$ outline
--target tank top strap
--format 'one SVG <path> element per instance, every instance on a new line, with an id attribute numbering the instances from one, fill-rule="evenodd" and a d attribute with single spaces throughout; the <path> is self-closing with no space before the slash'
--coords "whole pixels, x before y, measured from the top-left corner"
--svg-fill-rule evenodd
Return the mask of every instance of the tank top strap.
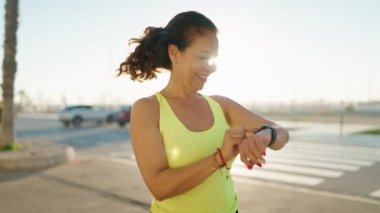
<path id="1" fill-rule="evenodd" d="M 221 122 L 223 123 L 227 123 L 226 118 L 225 120 L 225 115 L 223 110 L 219 103 L 215 101 L 215 100 L 208 96 L 200 94 L 207 100 L 207 101 L 211 109 L 214 116 L 215 122 L 217 123 Z"/>
<path id="2" fill-rule="evenodd" d="M 155 95 L 159 103 L 159 118 L 160 116 L 159 123 L 160 129 L 163 130 L 167 126 L 171 127 L 178 126 L 177 122 L 177 118 L 174 112 L 173 113 L 169 104 L 165 98 L 160 92 L 156 92 Z"/>

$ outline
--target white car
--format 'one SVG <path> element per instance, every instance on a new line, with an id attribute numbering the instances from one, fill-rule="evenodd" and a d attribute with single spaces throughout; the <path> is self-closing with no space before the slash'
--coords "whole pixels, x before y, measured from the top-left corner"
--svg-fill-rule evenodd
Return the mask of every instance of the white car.
<path id="1" fill-rule="evenodd" d="M 82 122 L 87 121 L 94 121 L 100 124 L 104 121 L 109 122 L 111 122 L 113 117 L 113 113 L 110 111 L 104 108 L 97 107 L 89 105 L 75 105 L 71 106 L 68 106 L 59 112 L 59 121 L 62 122 L 65 127 L 69 127 L 71 123 L 74 127 L 78 127 L 81 126 Z"/>

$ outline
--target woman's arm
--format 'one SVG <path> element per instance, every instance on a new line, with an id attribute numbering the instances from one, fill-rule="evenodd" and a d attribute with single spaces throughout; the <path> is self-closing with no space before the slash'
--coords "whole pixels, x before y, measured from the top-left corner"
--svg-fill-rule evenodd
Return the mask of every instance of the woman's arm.
<path id="1" fill-rule="evenodd" d="M 231 127 L 240 127 L 259 128 L 264 125 L 269 125 L 276 129 L 277 135 L 276 141 L 270 148 L 274 150 L 279 150 L 287 143 L 289 139 L 289 135 L 287 130 L 281 126 L 255 113 L 250 111 L 241 105 L 234 101 L 228 98 L 221 96 L 213 96 L 212 98 L 218 102 L 222 107 L 228 122 Z M 265 129 L 266 137 L 266 142 L 269 143 L 270 139 L 270 131 Z"/>
<path id="2" fill-rule="evenodd" d="M 255 164 L 261 167 L 265 160 L 264 158 L 267 147 L 268 147 L 274 150 L 278 150 L 282 148 L 289 140 L 289 136 L 288 131 L 279 125 L 256 114 L 248 110 L 239 104 L 227 98 L 220 96 L 216 96 L 212 97 L 222 106 L 226 118 L 230 126 L 234 127 L 238 126 L 246 128 L 246 130 L 251 131 L 251 133 L 248 132 L 245 139 L 243 141 L 240 146 L 240 158 L 243 163 L 248 167 L 246 168 L 252 169 L 253 165 Z M 276 133 L 276 138 L 272 137 L 272 133 L 270 129 L 264 129 L 258 132 L 254 131 L 264 125 L 270 126 L 275 129 Z M 270 146 L 269 145 L 272 139 L 274 140 Z"/>
<path id="3" fill-rule="evenodd" d="M 140 99 L 133 105 L 131 115 L 131 123 L 130 128 L 132 145 L 140 171 L 146 184 L 153 195 L 158 200 L 163 200 L 185 192 L 197 186 L 222 165 L 221 159 L 214 154 L 199 161 L 189 165 L 180 168 L 170 169 L 167 160 L 162 137 L 159 128 L 159 109 L 157 101 L 154 97 Z M 235 129 L 226 132 L 222 151 L 226 160 L 231 159 L 234 151 L 241 141 L 245 133 L 243 129 Z"/>

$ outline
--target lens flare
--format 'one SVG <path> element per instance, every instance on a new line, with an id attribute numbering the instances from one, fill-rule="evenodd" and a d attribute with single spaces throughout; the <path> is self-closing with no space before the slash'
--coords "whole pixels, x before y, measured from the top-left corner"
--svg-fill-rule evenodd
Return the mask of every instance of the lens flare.
<path id="1" fill-rule="evenodd" d="M 208 65 L 211 66 L 216 66 L 217 64 L 217 58 L 215 57 L 210 59 L 209 58 Z"/>
<path id="2" fill-rule="evenodd" d="M 210 59 L 209 58 L 208 64 L 210 67 L 214 67 L 210 70 L 211 72 L 209 73 L 212 73 L 216 71 L 217 63 L 217 59 L 218 58 L 214 57 Z"/>

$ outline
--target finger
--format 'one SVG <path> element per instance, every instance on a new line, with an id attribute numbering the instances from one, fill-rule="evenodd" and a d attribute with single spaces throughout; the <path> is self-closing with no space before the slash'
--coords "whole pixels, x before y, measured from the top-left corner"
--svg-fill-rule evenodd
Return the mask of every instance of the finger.
<path id="1" fill-rule="evenodd" d="M 261 167 L 265 160 L 263 157 L 262 153 L 257 146 L 257 143 L 259 143 L 255 137 L 251 137 L 248 141 L 250 154 L 253 156 L 254 156 L 255 162 L 257 164 Z"/>
<path id="2" fill-rule="evenodd" d="M 234 147 L 233 152 L 233 156 L 236 157 L 238 153 L 239 154 L 240 153 L 239 146 L 239 145 L 235 146 Z"/>
<path id="3" fill-rule="evenodd" d="M 235 138 L 240 139 L 245 138 L 246 134 L 245 130 L 243 129 L 233 129 L 235 130 L 231 130 L 229 133 L 229 135 L 231 138 Z"/>
<path id="4" fill-rule="evenodd" d="M 248 168 L 249 167 L 250 167 L 254 165 L 255 164 L 251 159 L 253 160 L 251 156 L 250 158 L 247 154 L 248 154 L 248 143 L 245 141 L 241 144 L 240 149 L 240 153 L 241 157 L 240 155 L 242 162 L 244 162 Z"/>
<path id="5" fill-rule="evenodd" d="M 263 159 L 259 159 L 259 162 L 263 165 L 266 163 L 265 158 L 261 158 Z"/>
<path id="6" fill-rule="evenodd" d="M 245 128 L 243 127 L 237 127 L 233 128 L 230 128 L 226 131 L 235 132 L 244 132 L 245 130 Z"/>
<path id="7" fill-rule="evenodd" d="M 252 131 L 246 131 L 245 134 L 246 137 L 250 137 L 254 135 L 255 133 Z"/>
<path id="8" fill-rule="evenodd" d="M 234 140 L 230 140 L 231 145 L 232 143 L 233 148 L 235 148 L 241 145 L 242 141 L 243 140 L 238 139 L 240 140 L 235 139 Z"/>
<path id="9" fill-rule="evenodd" d="M 257 132 L 258 128 L 254 127 L 246 127 L 244 128 L 246 132 L 250 132 L 255 133 Z"/>
<path id="10" fill-rule="evenodd" d="M 227 129 L 225 132 L 225 133 L 230 135 L 239 134 L 243 134 L 245 132 L 244 128 L 229 128 L 231 129 Z"/>
<path id="11" fill-rule="evenodd" d="M 247 161 L 251 162 L 253 164 L 257 164 L 257 165 L 261 164 L 259 160 L 253 153 L 249 151 L 249 148 L 247 149 L 244 151 L 243 151 L 246 157 L 247 157 Z"/>
<path id="12" fill-rule="evenodd" d="M 252 154 L 253 155 L 257 158 L 260 158 L 261 156 L 260 152 L 259 151 L 257 145 L 256 147 L 257 139 L 257 138 L 253 136 L 248 138 L 247 138 L 249 150 Z"/>
<path id="13" fill-rule="evenodd" d="M 249 162 L 247 158 L 244 154 L 245 153 L 240 152 L 240 157 L 241 161 L 245 164 L 248 169 L 252 169 L 253 165 L 251 162 Z"/>
<path id="14" fill-rule="evenodd" d="M 250 143 L 251 143 L 251 142 L 248 138 L 244 140 L 242 144 L 244 144 L 243 149 L 240 151 L 246 156 L 247 160 L 248 161 L 254 164 L 257 164 L 261 162 L 258 161 L 258 157 L 252 152 L 251 151 L 252 147 Z"/>
<path id="15" fill-rule="evenodd" d="M 256 141 L 255 145 L 256 145 L 257 148 L 261 154 L 262 156 L 265 153 L 266 147 L 265 143 L 261 137 L 257 137 L 256 134 L 254 137 Z"/>
<path id="16" fill-rule="evenodd" d="M 245 130 L 242 126 L 241 128 L 235 128 L 231 129 L 231 133 L 239 135 L 245 134 L 246 131 Z"/>

